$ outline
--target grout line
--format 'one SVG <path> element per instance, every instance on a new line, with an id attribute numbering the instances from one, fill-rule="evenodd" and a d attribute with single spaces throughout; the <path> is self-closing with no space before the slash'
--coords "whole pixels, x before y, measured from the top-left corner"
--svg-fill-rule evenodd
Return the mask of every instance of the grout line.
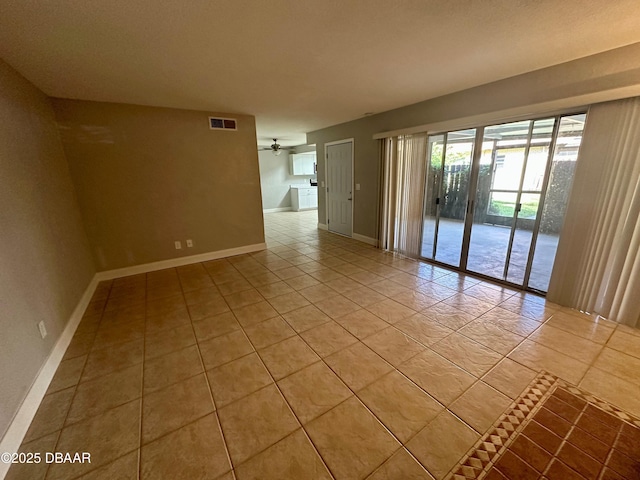
<path id="1" fill-rule="evenodd" d="M 136 476 L 137 480 L 140 480 L 142 476 L 141 466 L 142 456 L 142 449 L 140 446 L 137 450 L 137 465 L 138 467 L 136 472 Z M 140 424 L 141 422 L 142 424 L 142 418 L 141 420 Z"/>
<path id="2" fill-rule="evenodd" d="M 200 344 L 194 328 L 190 313 L 187 306 L 192 332 L 196 341 L 195 345 L 197 349 L 202 371 L 201 373 L 204 377 L 209 393 L 210 398 L 214 409 L 213 413 L 215 417 L 225 451 L 226 456 L 232 477 L 235 478 L 234 465 L 231 459 L 229 450 L 223 428 L 219 418 L 218 409 L 209 380 L 200 348 Z M 216 289 L 220 293 L 219 289 L 215 284 L 209 272 L 202 263 L 200 263 Z M 186 307 L 187 303 L 183 285 L 179 275 L 178 276 L 181 287 L 184 302 Z M 222 297 L 223 301 L 227 303 L 223 296 Z"/>
<path id="3" fill-rule="evenodd" d="M 569 444 L 601 465 L 601 468 L 598 475 L 603 472 L 616 440 L 621 430 L 621 426 L 613 443 L 609 448 L 607 458 L 604 463 L 593 457 L 583 450 L 568 440 L 569 437 L 576 428 L 578 428 L 578 422 L 586 413 L 587 408 L 591 403 L 587 401 L 580 411 L 577 417 L 572 423 L 568 432 L 562 437 L 560 445 L 552 455 L 552 459 L 544 470 L 543 474 L 547 474 L 554 458 L 560 461 L 574 472 L 581 476 L 582 474 L 564 462 L 559 458 L 559 454 L 565 444 L 569 443 Z M 593 436 L 588 432 L 584 432 L 590 436 Z M 550 410 L 553 414 L 560 415 Z M 562 399 L 557 399 L 562 402 L 565 403 Z M 595 437 L 595 438 L 603 443 L 603 441 Z M 568 422 L 568 420 L 561 417 L 564 420 Z M 553 392 L 546 398 L 550 397 Z M 560 386 L 556 386 L 555 390 Z M 544 404 L 539 407 L 542 408 Z"/>
<path id="4" fill-rule="evenodd" d="M 80 374 L 76 383 L 73 387 L 74 391 L 71 400 L 67 409 L 55 443 L 53 451 L 57 451 L 61 436 L 63 431 L 67 426 L 65 425 L 82 379 L 88 360 L 93 348 L 93 341 L 95 341 L 95 334 L 88 353 L 86 354 Z M 98 328 L 96 331 L 96 336 L 101 323 L 113 286 L 112 280 L 109 287 L 109 290 L 100 314 L 100 320 L 98 323 Z M 46 470 L 45 478 L 48 476 L 53 464 L 49 464 Z M 96 470 L 92 468 L 88 471 Z"/>
<path id="5" fill-rule="evenodd" d="M 603 467 L 600 472 L 601 476 L 600 478 L 603 476 L 606 468 L 610 468 L 612 470 L 616 473 L 619 473 L 614 469 L 608 466 L 610 461 L 613 455 L 614 448 L 618 443 L 620 437 L 622 433 L 623 426 L 621 426 L 614 439 L 611 445 L 604 462 L 603 463 Z"/>
<path id="6" fill-rule="evenodd" d="M 255 346 L 241 325 L 241 330 L 246 338 L 255 350 L 251 353 L 255 353 L 263 367 L 272 380 L 274 386 L 275 386 L 290 412 L 298 423 L 300 428 L 318 456 L 329 473 L 334 480 L 335 477 L 325 460 L 309 436 L 302 422 L 296 414 L 286 398 L 277 382 L 267 367 Z M 265 451 L 272 446 L 298 431 L 296 429 L 274 443 L 268 446 L 264 449 L 256 453 L 242 462 L 245 463 L 259 454 Z M 268 385 L 258 390 L 261 390 L 269 387 L 272 385 Z"/>
<path id="7" fill-rule="evenodd" d="M 367 476 L 367 477 L 371 475 L 389 460 L 398 451 L 403 449 L 426 470 L 428 471 L 427 467 L 421 464 L 408 449 L 405 445 L 411 441 L 422 429 L 422 428 L 408 439 L 407 442 L 402 442 L 378 417 L 360 398 L 355 390 L 345 383 L 335 370 L 325 361 L 325 357 L 321 357 L 308 343 L 302 336 L 298 335 L 307 346 L 309 348 L 316 353 L 322 362 L 351 393 L 356 399 L 378 422 L 399 444 L 401 446 L 394 453 L 387 458 L 371 472 Z M 376 352 L 358 339 L 358 342 L 362 344 L 376 355 L 383 361 L 389 365 L 397 372 L 408 380 L 422 391 L 426 393 L 428 397 L 434 400 L 445 408 L 440 402 L 417 385 L 410 379 L 382 357 Z M 349 397 L 316 417 L 316 419 L 336 408 L 343 403 L 350 399 Z M 359 391 L 374 383 L 390 373 L 388 372 L 361 388 Z M 337 353 L 358 344 L 355 343 L 335 353 Z M 432 422 L 429 421 L 423 428 Z"/>
<path id="8" fill-rule="evenodd" d="M 147 312 L 148 290 L 149 277 L 145 273 L 145 286 L 144 297 L 145 301 L 144 306 L 144 319 L 142 357 L 142 371 L 140 389 L 140 401 L 139 424 L 139 432 L 138 430 L 139 439 L 137 465 L 137 476 L 138 480 L 142 477 L 142 458 L 143 436 L 143 421 L 144 405 L 145 401 L 144 396 L 144 384 L 146 361 L 146 351 L 147 329 Z"/>

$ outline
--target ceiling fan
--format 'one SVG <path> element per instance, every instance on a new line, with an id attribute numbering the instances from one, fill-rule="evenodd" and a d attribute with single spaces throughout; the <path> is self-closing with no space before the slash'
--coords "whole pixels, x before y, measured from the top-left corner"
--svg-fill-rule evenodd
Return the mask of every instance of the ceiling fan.
<path id="1" fill-rule="evenodd" d="M 281 147 L 281 145 L 277 143 L 277 139 L 275 137 L 273 140 L 274 143 L 269 147 L 262 148 L 259 150 L 264 151 L 270 151 L 274 154 L 273 155 L 277 156 L 281 154 L 283 150 L 287 150 L 287 148 L 285 147 Z"/>

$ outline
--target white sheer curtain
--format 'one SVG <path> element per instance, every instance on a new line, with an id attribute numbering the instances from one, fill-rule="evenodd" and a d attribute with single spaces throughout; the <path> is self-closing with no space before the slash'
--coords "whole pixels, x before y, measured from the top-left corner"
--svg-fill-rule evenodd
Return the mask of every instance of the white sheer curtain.
<path id="1" fill-rule="evenodd" d="M 427 143 L 427 133 L 423 133 L 383 139 L 382 153 L 383 179 L 382 186 L 380 236 L 380 246 L 384 249 L 398 252 L 404 255 L 416 258 L 419 254 L 422 222 Z"/>
<path id="2" fill-rule="evenodd" d="M 558 278 L 552 280 L 548 297 L 553 300 L 582 310 L 599 314 L 612 320 L 640 328 L 640 97 L 595 106 L 590 109 L 579 159 L 576 175 L 567 216 L 573 225 L 567 233 L 563 232 L 557 260 L 567 265 L 559 269 Z"/>

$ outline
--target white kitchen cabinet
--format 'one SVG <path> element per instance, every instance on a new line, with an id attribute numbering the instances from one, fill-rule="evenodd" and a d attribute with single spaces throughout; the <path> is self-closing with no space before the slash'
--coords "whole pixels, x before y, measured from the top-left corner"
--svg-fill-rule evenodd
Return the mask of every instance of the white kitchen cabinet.
<path id="1" fill-rule="evenodd" d="M 316 173 L 315 169 L 316 163 L 316 152 L 306 152 L 304 153 L 294 154 L 290 154 L 291 172 L 292 175 L 315 175 Z"/>
<path id="2" fill-rule="evenodd" d="M 318 205 L 318 200 L 317 187 L 303 186 L 291 186 L 290 191 L 291 195 L 292 209 L 295 211 L 317 209 Z"/>

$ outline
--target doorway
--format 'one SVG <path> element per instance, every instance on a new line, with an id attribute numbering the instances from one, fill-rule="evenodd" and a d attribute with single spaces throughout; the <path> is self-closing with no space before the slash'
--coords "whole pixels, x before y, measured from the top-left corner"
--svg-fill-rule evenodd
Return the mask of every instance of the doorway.
<path id="1" fill-rule="evenodd" d="M 325 144 L 326 160 L 326 173 L 325 177 L 327 182 L 326 188 L 327 208 L 327 228 L 331 232 L 351 237 L 353 232 L 352 228 L 353 220 L 353 140 L 347 140 Z"/>
<path id="2" fill-rule="evenodd" d="M 576 114 L 521 121 L 430 135 L 428 141 L 426 189 L 421 250 L 422 257 L 454 268 L 534 291 L 547 291 L 585 122 L 586 113 Z"/>

